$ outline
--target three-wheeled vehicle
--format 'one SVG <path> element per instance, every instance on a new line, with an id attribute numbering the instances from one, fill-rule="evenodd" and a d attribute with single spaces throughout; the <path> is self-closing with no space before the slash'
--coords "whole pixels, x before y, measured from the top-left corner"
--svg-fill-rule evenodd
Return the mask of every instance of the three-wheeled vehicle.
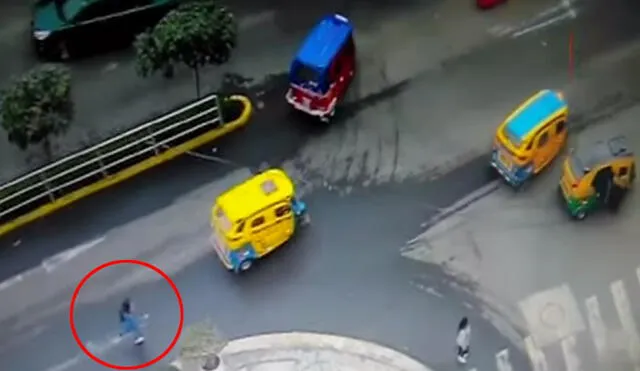
<path id="1" fill-rule="evenodd" d="M 211 220 L 212 234 L 211 241 L 218 256 L 226 268 L 235 272 L 245 271 L 251 267 L 255 260 L 261 258 L 284 244 L 292 237 L 298 226 L 306 224 L 310 221 L 306 204 L 296 197 L 294 183 L 284 171 L 280 169 L 272 168 L 264 171 L 233 187 L 220 195 L 216 200 L 212 208 Z"/>
<path id="2" fill-rule="evenodd" d="M 606 140 L 596 142 L 591 148 L 577 151 L 573 150 L 565 160 L 562 168 L 563 172 L 559 186 L 560 193 L 571 216 L 579 220 L 585 219 L 588 214 L 599 207 L 606 206 L 613 210 L 617 210 L 627 191 L 631 188 L 636 175 L 634 154 L 627 146 L 625 136 L 618 136 Z"/>
<path id="3" fill-rule="evenodd" d="M 355 47 L 353 36 L 353 27 L 347 18 L 337 13 L 324 18 L 315 26 L 302 45 L 290 66 L 289 77 L 290 86 L 286 95 L 287 101 L 296 109 L 316 117 L 327 123 L 335 113 L 336 106 L 344 97 L 350 84 L 354 77 L 356 68 Z"/>
<path id="4" fill-rule="evenodd" d="M 568 107 L 561 93 L 550 90 L 541 90 L 523 103 L 505 119 L 497 129 L 493 143 L 490 164 L 511 186 L 518 187 L 522 185 L 544 169 L 561 151 L 567 140 L 567 127 Z"/>

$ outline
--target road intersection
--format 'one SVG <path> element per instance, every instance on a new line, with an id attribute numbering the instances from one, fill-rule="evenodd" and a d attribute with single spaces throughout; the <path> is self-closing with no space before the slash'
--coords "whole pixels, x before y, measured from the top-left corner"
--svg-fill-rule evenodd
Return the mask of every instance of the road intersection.
<path id="1" fill-rule="evenodd" d="M 255 39 L 290 32 L 264 59 L 251 62 L 248 53 L 228 68 L 247 76 L 257 63 L 277 75 L 252 82 L 240 77 L 227 84 L 250 94 L 259 106 L 255 122 L 243 133 L 201 150 L 201 158 L 184 157 L 113 189 L 86 200 L 0 240 L 0 295 L 12 298 L 0 304 L 0 323 L 9 330 L 0 337 L 0 358 L 8 368 L 50 371 L 99 369 L 80 354 L 69 333 L 66 312 L 72 287 L 94 266 L 113 259 L 134 258 L 149 261 L 170 274 L 184 295 L 187 322 L 212 317 L 231 339 L 259 333 L 298 330 L 338 333 L 391 345 L 437 370 L 457 370 L 452 353 L 455 326 L 462 315 L 470 316 L 474 329 L 473 355 L 469 370 L 529 370 L 529 355 L 558 370 L 565 366 L 563 354 L 578 354 L 582 365 L 593 364 L 580 348 L 586 344 L 580 335 L 536 352 L 528 338 L 544 344 L 545 335 L 528 323 L 517 305 L 536 307 L 536 293 L 563 298 L 569 307 L 582 309 L 580 300 L 592 297 L 600 254 L 592 255 L 590 269 L 571 269 L 575 281 L 539 276 L 525 277 L 508 290 L 498 286 L 510 275 L 523 275 L 546 263 L 547 270 L 568 271 L 561 264 L 588 263 L 568 254 L 559 259 L 550 246 L 544 255 L 531 233 L 515 257 L 526 260 L 518 266 L 500 254 L 482 260 L 486 271 L 514 270 L 502 275 L 495 273 L 489 283 L 463 280 L 449 269 L 449 254 L 469 245 L 443 246 L 439 260 L 403 257 L 399 248 L 413 238 L 459 199 L 487 185 L 485 154 L 494 128 L 508 111 L 538 88 L 559 88 L 566 92 L 578 127 L 606 128 L 613 112 L 636 105 L 636 38 L 640 31 L 631 15 L 636 5 L 617 0 L 608 3 L 584 2 L 544 13 L 544 7 L 531 2 L 481 16 L 451 2 L 435 2 L 421 12 L 409 7 L 395 11 L 353 7 L 357 23 L 378 15 L 380 30 L 362 29 L 364 68 L 341 118 L 329 128 L 313 127 L 291 117 L 282 98 L 284 78 L 280 73 L 303 27 L 288 29 L 283 19 L 289 8 L 276 13 L 259 9 L 249 26 L 269 24 Z M 314 223 L 309 230 L 243 278 L 231 275 L 220 266 L 208 245 L 210 205 L 215 196 L 263 163 L 285 167 L 296 179 L 311 209 Z M 113 362 L 132 363 L 151 358 L 168 343 L 178 311 L 167 286 L 153 276 L 125 267 L 96 278 L 83 293 L 76 315 L 86 341 Z M 188 75 L 169 92 L 167 83 L 150 82 L 99 88 L 99 80 L 80 87 L 113 96 L 122 117 L 142 116 L 162 98 L 167 105 L 190 92 Z M 137 352 L 116 339 L 115 308 L 123 295 L 130 295 L 152 315 L 146 352 Z M 553 218 L 535 211 L 538 201 L 533 190 L 519 201 L 500 190 L 484 199 L 488 209 L 503 208 L 504 198 L 522 203 L 504 218 L 528 221 L 531 208 L 542 222 Z M 601 269 L 615 271 L 617 276 L 606 276 L 615 286 L 616 303 L 624 308 L 624 291 L 636 290 L 627 277 L 623 279 L 619 272 L 636 272 L 631 260 L 620 259 Z M 568 324 L 563 334 L 584 334 L 595 316 L 582 315 Z M 577 70 L 572 80 L 568 74 L 567 36 L 575 31 Z M 95 60 L 75 69 L 79 80 L 88 79 L 104 61 Z M 117 81 L 133 81 L 119 62 L 105 71 Z M 157 91 L 126 108 L 122 103 L 155 83 Z M 99 108 L 94 96 L 87 96 L 83 115 L 88 118 Z M 578 14 L 535 28 L 569 10 Z M 558 319 L 558 311 L 549 310 L 545 318 Z M 604 306 L 604 296 L 598 291 L 596 304 Z M 479 246 L 489 254 L 496 243 Z M 215 154 L 227 163 L 205 160 Z M 632 228 L 616 218 L 616 228 Z M 466 258 L 477 254 L 473 249 L 461 252 Z M 549 255 L 558 259 L 556 264 L 547 265 Z M 509 297 L 488 297 L 496 291 Z M 469 21 L 467 30 L 455 25 Z M 428 13 L 432 22 L 420 21 Z"/>

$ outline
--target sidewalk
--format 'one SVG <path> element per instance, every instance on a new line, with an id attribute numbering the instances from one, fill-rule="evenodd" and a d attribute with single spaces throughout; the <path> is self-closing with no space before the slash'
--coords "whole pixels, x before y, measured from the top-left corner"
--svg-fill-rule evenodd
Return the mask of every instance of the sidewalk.
<path id="1" fill-rule="evenodd" d="M 567 362 L 601 365 L 599 369 L 626 370 L 640 366 L 640 328 L 634 319 L 640 307 L 640 251 L 637 246 L 640 235 L 640 196 L 636 185 L 617 214 L 603 210 L 580 222 L 570 219 L 556 193 L 562 157 L 543 173 L 523 192 L 515 192 L 499 182 L 485 187 L 489 195 L 454 212 L 410 242 L 402 254 L 409 259 L 441 266 L 457 282 L 485 302 L 488 313 L 495 313 L 494 319 L 508 318 L 511 324 L 530 336 L 524 339 L 524 347 L 532 359 L 555 370 L 562 369 Z M 637 124 L 640 105 L 605 118 L 602 124 L 591 126 L 570 138 L 569 147 L 587 147 L 594 141 L 621 134 L 625 135 L 632 150 L 640 149 L 640 128 Z"/>
<path id="2" fill-rule="evenodd" d="M 537 12 L 554 1 L 516 3 L 489 13 L 479 12 L 468 2 L 449 1 L 437 2 L 420 0 L 414 2 L 372 6 L 359 5 L 355 8 L 347 5 L 326 4 L 301 11 L 295 6 L 271 9 L 263 4 L 255 5 L 261 9 L 241 11 L 239 17 L 240 28 L 239 45 L 230 62 L 224 65 L 205 68 L 201 71 L 202 91 L 206 92 L 219 89 L 226 73 L 242 76 L 259 100 L 267 101 L 262 94 L 269 89 L 281 100 L 285 78 L 280 78 L 275 87 L 264 87 L 272 83 L 269 77 L 283 77 L 294 54 L 308 31 L 321 16 L 331 11 L 344 10 L 355 24 L 360 68 L 357 86 L 353 88 L 352 100 L 357 102 L 384 91 L 403 81 L 410 80 L 430 69 L 438 70 L 445 61 L 467 53 L 496 37 L 489 31 L 497 26 L 515 24 Z M 74 95 L 77 112 L 75 121 L 68 133 L 55 141 L 57 155 L 61 156 L 97 141 L 195 97 L 193 77 L 189 70 L 179 68 L 174 79 L 166 80 L 159 76 L 143 79 L 136 75 L 131 50 L 71 63 Z M 0 27 L 0 45 L 5 45 L 13 57 L 0 63 L 0 80 L 6 80 L 9 75 L 19 73 L 32 64 L 29 47 L 15 34 L 25 30 L 12 28 L 15 21 Z M 0 134 L 0 157 L 4 160 L 0 171 L 0 183 L 37 166 L 37 162 L 26 164 L 27 154 L 18 150 Z M 21 6 L 13 6 L 11 11 L 24 25 L 28 25 L 29 12 Z"/>
<path id="3" fill-rule="evenodd" d="M 219 371 L 266 371 L 270 370 L 287 371 L 321 371 L 325 370 L 342 371 L 431 371 L 431 369 L 421 364 L 408 356 L 386 347 L 369 342 L 332 335 L 293 332 L 288 333 L 260 335 L 231 341 L 223 350 L 221 354 L 224 367 Z M 171 369 L 175 371 L 200 371 L 197 366 L 191 368 L 177 360 L 172 365 Z"/>

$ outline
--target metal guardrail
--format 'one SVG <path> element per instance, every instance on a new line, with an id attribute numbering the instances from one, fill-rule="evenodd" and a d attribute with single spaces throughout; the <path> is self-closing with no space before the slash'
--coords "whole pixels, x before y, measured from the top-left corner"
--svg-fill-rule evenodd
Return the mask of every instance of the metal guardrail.
<path id="1" fill-rule="evenodd" d="M 159 154 L 172 146 L 178 145 L 224 124 L 219 103 L 218 95 L 214 94 L 203 98 L 111 138 L 93 146 L 70 155 L 0 186 L 0 222 L 7 221 L 66 195 L 87 185 L 108 177 L 141 161 Z"/>

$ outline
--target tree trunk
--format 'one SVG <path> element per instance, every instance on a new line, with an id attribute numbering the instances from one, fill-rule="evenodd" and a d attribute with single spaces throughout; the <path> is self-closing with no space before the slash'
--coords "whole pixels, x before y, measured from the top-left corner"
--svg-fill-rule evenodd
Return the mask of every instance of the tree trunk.
<path id="1" fill-rule="evenodd" d="M 195 78 L 196 88 L 197 98 L 200 98 L 201 94 L 200 89 L 200 83 L 199 68 L 196 64 L 193 69 Z"/>
<path id="2" fill-rule="evenodd" d="M 53 156 L 52 145 L 49 137 L 45 136 L 42 142 L 43 150 L 47 163 L 52 162 L 53 158 Z"/>

